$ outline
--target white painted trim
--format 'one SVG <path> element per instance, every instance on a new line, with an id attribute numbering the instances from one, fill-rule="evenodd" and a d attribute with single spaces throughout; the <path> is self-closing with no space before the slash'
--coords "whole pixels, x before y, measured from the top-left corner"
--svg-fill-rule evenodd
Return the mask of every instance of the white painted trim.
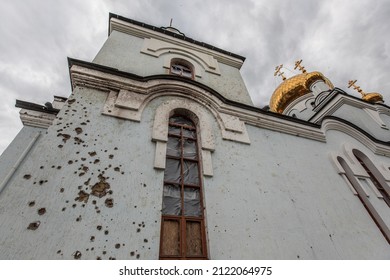
<path id="1" fill-rule="evenodd" d="M 390 147 L 373 141 L 368 137 L 356 129 L 342 122 L 332 119 L 325 119 L 322 123 L 322 131 L 326 134 L 326 131 L 333 130 L 339 131 L 350 136 L 358 141 L 368 148 L 376 154 L 387 156 L 390 157 Z"/>
<path id="2" fill-rule="evenodd" d="M 365 101 L 339 94 L 335 98 L 325 106 L 318 111 L 317 115 L 310 121 L 316 123 L 322 120 L 324 117 L 332 115 L 339 109 L 344 105 L 349 105 L 356 108 L 366 110 L 367 113 L 382 127 L 383 122 L 379 114 L 385 114 L 390 116 L 390 110 L 378 104 L 371 104 Z M 378 112 L 373 114 L 372 112 Z M 368 112 L 371 111 L 371 113 Z"/>
<path id="3" fill-rule="evenodd" d="M 358 194 L 355 189 L 351 184 L 347 177 L 346 178 L 345 172 L 344 174 L 340 174 L 346 183 L 348 187 L 355 196 L 359 195 Z"/>
<path id="4" fill-rule="evenodd" d="M 115 30 L 116 31 L 131 35 L 142 38 L 151 38 L 159 40 L 168 43 L 173 44 L 176 46 L 181 46 L 187 49 L 190 49 L 194 51 L 209 55 L 216 59 L 218 61 L 227 65 L 240 69 L 244 62 L 242 60 L 201 46 L 193 44 L 189 42 L 166 35 L 162 33 L 158 32 L 129 23 L 116 18 L 110 18 L 110 33 Z"/>
<path id="5" fill-rule="evenodd" d="M 226 104 L 209 92 L 198 87 L 181 81 L 163 80 L 151 80 L 147 82 L 142 82 L 111 74 L 107 74 L 97 70 L 94 70 L 79 66 L 73 65 L 70 70 L 73 87 L 78 86 L 87 87 L 109 92 L 107 100 L 103 110 L 103 114 L 125 119 L 137 121 L 141 120 L 142 112 L 150 101 L 161 96 L 182 97 L 193 100 L 205 107 L 215 116 L 221 129 L 225 129 L 224 136 L 227 139 L 237 141 L 243 143 L 251 143 L 243 130 L 238 138 L 231 129 L 230 124 L 224 122 L 220 115 L 225 114 L 238 118 L 239 122 L 257 127 L 306 138 L 317 141 L 326 142 L 326 132 L 330 130 L 336 130 L 351 136 L 356 139 L 376 154 L 390 156 L 390 147 L 373 141 L 359 131 L 337 120 L 331 119 L 327 119 L 323 120 L 321 128 L 315 127 L 283 118 L 280 118 L 276 115 L 271 115 Z M 130 105 L 126 110 L 124 104 L 115 104 L 118 94 L 122 89 L 137 95 L 140 99 L 137 105 Z M 364 103 L 369 108 L 381 105 L 372 105 L 365 102 L 353 101 L 358 104 Z"/>
<path id="6" fill-rule="evenodd" d="M 56 117 L 57 116 L 52 114 L 25 109 L 21 109 L 19 112 L 20 118 L 23 124 L 23 125 L 41 128 L 47 128 L 52 125 L 53 122 Z"/>
<path id="7" fill-rule="evenodd" d="M 16 171 L 31 149 L 37 141 L 41 134 L 41 132 L 37 132 L 33 137 L 27 146 L 14 164 L 11 168 L 10 170 L 4 178 L 0 185 L 0 195 Z"/>
<path id="8" fill-rule="evenodd" d="M 219 75 L 221 74 L 219 68 L 218 62 L 213 56 L 194 50 L 156 39 L 152 38 L 145 38 L 141 53 L 149 55 L 157 58 L 161 56 L 168 56 L 164 61 L 164 68 L 170 68 L 170 63 L 171 59 L 176 58 L 181 58 L 185 60 L 189 60 L 193 64 L 195 68 L 195 72 L 196 76 L 201 76 L 200 66 L 205 71 L 214 74 Z"/>

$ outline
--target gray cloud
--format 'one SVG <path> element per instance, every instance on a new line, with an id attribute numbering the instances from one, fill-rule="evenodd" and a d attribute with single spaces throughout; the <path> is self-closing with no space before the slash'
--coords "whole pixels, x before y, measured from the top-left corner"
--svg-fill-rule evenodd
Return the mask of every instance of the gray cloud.
<path id="1" fill-rule="evenodd" d="M 267 105 L 271 95 L 280 82 L 280 78 L 273 76 L 275 66 L 284 63 L 287 77 L 297 74 L 293 69 L 295 60 L 302 59 L 308 71 L 318 70 L 325 74 L 336 86 L 355 96 L 359 95 L 346 87 L 349 79 L 358 79 L 358 84 L 367 92 L 379 92 L 384 95 L 385 101 L 390 102 L 390 81 L 387 77 L 390 58 L 390 45 L 388 38 L 390 27 L 390 3 L 386 0 L 360 0 L 356 1 L 338 0 L 317 1 L 309 0 L 285 1 L 247 0 L 237 1 L 215 0 L 211 1 L 153 0 L 110 0 L 61 0 L 57 1 L 43 0 L 13 0 L 0 3 L 0 13 L 3 23 L 0 27 L 0 93 L 3 99 L 0 105 L 0 130 L 2 134 L 0 154 L 21 128 L 17 109 L 13 107 L 16 99 L 40 103 L 52 100 L 53 95 L 69 96 L 70 92 L 67 57 L 91 61 L 97 53 L 107 37 L 108 13 L 111 12 L 157 26 L 167 26 L 173 17 L 173 25 L 189 36 L 246 57 L 246 61 L 241 71 L 255 105 L 261 107 Z"/>

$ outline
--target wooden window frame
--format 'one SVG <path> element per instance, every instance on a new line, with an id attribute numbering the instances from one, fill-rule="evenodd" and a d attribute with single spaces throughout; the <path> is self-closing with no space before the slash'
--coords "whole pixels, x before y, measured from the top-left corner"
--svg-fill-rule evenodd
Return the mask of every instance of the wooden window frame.
<path id="1" fill-rule="evenodd" d="M 361 165 L 365 170 L 368 174 L 373 183 L 378 190 L 386 204 L 390 207 L 390 188 L 383 177 L 375 166 L 368 158 L 368 157 L 358 150 L 354 149 L 353 152 L 354 155 Z"/>
<path id="2" fill-rule="evenodd" d="M 172 59 L 171 62 L 170 66 L 169 71 L 170 74 L 182 77 L 192 79 L 193 81 L 194 77 L 194 67 L 188 62 L 184 60 L 180 59 Z M 183 72 L 179 73 L 176 73 L 172 71 L 172 68 L 176 65 L 180 67 L 184 67 L 188 69 L 191 73 L 191 76 L 189 76 L 183 75 Z"/>
<path id="3" fill-rule="evenodd" d="M 383 235 L 386 240 L 390 245 L 390 229 L 381 217 L 377 211 L 368 198 L 358 180 L 354 175 L 352 170 L 347 163 L 342 157 L 338 156 L 337 159 L 343 169 L 344 169 L 346 177 L 357 193 L 359 199 Z"/>
<path id="4" fill-rule="evenodd" d="M 190 118 L 183 114 L 175 114 L 169 118 L 180 117 L 184 118 L 192 123 L 192 126 L 174 123 L 170 121 L 168 125 L 171 127 L 175 127 L 180 128 L 180 135 L 168 133 L 168 138 L 170 137 L 179 139 L 180 143 L 180 156 L 166 155 L 166 159 L 180 160 L 180 183 L 164 180 L 164 185 L 175 185 L 180 186 L 180 195 L 181 211 L 180 215 L 172 215 L 162 214 L 161 223 L 160 249 L 159 258 L 162 259 L 207 259 L 207 250 L 206 237 L 204 213 L 203 196 L 202 175 L 198 130 L 194 122 Z M 179 221 L 179 254 L 175 255 L 163 255 L 164 238 L 165 230 L 164 232 L 165 221 L 169 220 Z M 202 255 L 189 255 L 187 251 L 187 222 L 195 222 L 200 224 L 201 251 Z M 199 189 L 200 209 L 200 216 L 185 216 L 184 209 L 184 192 L 185 188 Z M 198 183 L 194 184 L 184 183 L 184 172 L 183 168 L 185 160 L 187 162 L 192 162 L 197 164 Z M 196 152 L 196 159 L 191 159 L 184 156 L 184 141 L 189 139 L 195 142 Z M 189 130 L 194 132 L 195 138 L 183 135 L 183 130 Z"/>

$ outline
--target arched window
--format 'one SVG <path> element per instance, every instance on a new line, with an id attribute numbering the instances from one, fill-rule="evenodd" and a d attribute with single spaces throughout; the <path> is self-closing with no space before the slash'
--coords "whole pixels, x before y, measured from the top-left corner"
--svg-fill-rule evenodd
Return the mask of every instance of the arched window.
<path id="1" fill-rule="evenodd" d="M 347 163 L 340 155 L 337 159 L 343 169 L 344 169 L 346 177 L 355 190 L 359 199 L 380 230 L 387 241 L 390 245 L 390 230 L 375 208 L 370 201 L 365 193 L 363 189 L 360 185 L 357 178 L 354 176 L 353 172 Z"/>
<path id="2" fill-rule="evenodd" d="M 390 208 L 390 188 L 383 177 L 375 166 L 369 159 L 368 157 L 358 150 L 354 149 L 353 153 L 358 160 L 359 162 L 368 174 L 373 183 L 380 193 L 382 195 L 383 199 Z"/>
<path id="3" fill-rule="evenodd" d="M 193 79 L 194 75 L 193 70 L 194 69 L 192 65 L 189 63 L 183 60 L 173 59 L 171 62 L 170 72 L 171 74 L 189 78 Z"/>
<path id="4" fill-rule="evenodd" d="M 200 169 L 200 162 L 199 158 L 197 130 L 195 125 L 191 120 L 184 116 L 180 115 L 174 115 L 169 120 L 168 137 L 164 178 L 162 210 L 162 217 L 160 247 L 160 259 L 207 259 L 206 245 L 203 204 L 202 181 Z"/>

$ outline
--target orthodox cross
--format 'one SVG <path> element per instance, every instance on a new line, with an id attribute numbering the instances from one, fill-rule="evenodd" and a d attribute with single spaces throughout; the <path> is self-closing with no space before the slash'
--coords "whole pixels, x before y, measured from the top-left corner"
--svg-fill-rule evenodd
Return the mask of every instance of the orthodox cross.
<path id="1" fill-rule="evenodd" d="M 276 67 L 275 66 L 275 71 L 274 76 L 278 76 L 277 75 L 282 77 L 283 81 L 287 79 L 286 78 L 284 75 L 284 72 L 281 72 L 282 67 L 283 69 L 283 64 L 280 65 Z"/>
<path id="2" fill-rule="evenodd" d="M 362 96 L 363 97 L 367 94 L 360 88 L 361 87 L 356 85 L 357 80 L 350 80 L 348 83 L 349 86 L 347 87 L 349 88 L 353 87 L 356 91 L 357 90 Z"/>
<path id="3" fill-rule="evenodd" d="M 306 73 L 306 69 L 301 65 L 302 61 L 302 59 L 300 60 L 295 62 L 295 65 L 294 69 L 295 71 L 298 67 L 300 71 L 302 71 L 303 74 Z"/>

